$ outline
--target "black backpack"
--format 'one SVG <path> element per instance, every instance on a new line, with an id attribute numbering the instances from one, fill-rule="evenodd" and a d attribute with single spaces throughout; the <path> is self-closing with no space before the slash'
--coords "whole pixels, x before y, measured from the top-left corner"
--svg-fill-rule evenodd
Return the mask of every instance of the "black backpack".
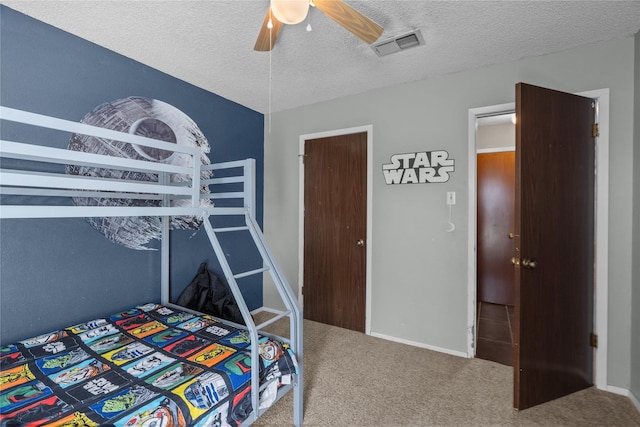
<path id="1" fill-rule="evenodd" d="M 197 273 L 189 285 L 181 293 L 176 303 L 181 306 L 202 312 L 225 320 L 244 325 L 245 323 L 240 310 L 234 297 L 231 291 L 226 284 L 221 281 L 216 275 L 208 270 L 206 263 L 202 263 L 199 268 Z"/>

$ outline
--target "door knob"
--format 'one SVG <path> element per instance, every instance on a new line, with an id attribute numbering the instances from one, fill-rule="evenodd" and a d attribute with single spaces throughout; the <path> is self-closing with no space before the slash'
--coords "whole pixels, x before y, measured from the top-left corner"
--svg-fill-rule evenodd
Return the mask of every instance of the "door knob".
<path id="1" fill-rule="evenodd" d="M 516 235 L 512 232 L 511 231 L 508 235 L 509 240 L 510 239 L 514 239 L 515 237 L 519 237 L 519 235 Z"/>
<path id="2" fill-rule="evenodd" d="M 512 257 L 511 259 L 511 263 L 516 266 L 519 266 L 520 265 L 520 261 L 519 258 L 515 257 Z"/>
<path id="3" fill-rule="evenodd" d="M 527 268 L 531 269 L 535 269 L 537 265 L 537 261 L 528 259 L 523 259 L 522 261 L 522 265 Z"/>
<path id="4" fill-rule="evenodd" d="M 357 245 L 361 247 L 364 246 L 364 241 L 363 239 L 359 239 L 356 243 Z"/>

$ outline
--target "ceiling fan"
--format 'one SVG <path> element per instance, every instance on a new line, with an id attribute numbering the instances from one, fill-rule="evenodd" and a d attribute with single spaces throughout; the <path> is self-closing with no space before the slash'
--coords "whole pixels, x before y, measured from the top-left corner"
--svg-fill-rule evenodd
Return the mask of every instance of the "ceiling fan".
<path id="1" fill-rule="evenodd" d="M 272 50 L 283 24 L 296 24 L 302 22 L 307 16 L 310 6 L 314 6 L 321 11 L 328 17 L 370 45 L 377 40 L 383 32 L 383 28 L 341 0 L 272 0 L 259 33 L 254 50 L 259 51 L 268 51 Z"/>

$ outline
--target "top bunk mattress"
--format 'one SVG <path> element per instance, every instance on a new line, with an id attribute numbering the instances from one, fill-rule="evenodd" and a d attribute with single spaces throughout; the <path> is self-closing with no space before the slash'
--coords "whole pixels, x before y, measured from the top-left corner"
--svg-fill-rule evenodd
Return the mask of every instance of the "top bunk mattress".
<path id="1" fill-rule="evenodd" d="M 0 425 L 95 426 L 99 425 L 132 426 L 237 426 L 248 417 L 251 410 L 251 363 L 249 334 L 245 330 L 205 315 L 198 315 L 156 304 L 147 304 L 125 311 L 5 346 L 0 349 Z M 266 337 L 259 337 L 261 408 L 273 402 L 280 387 L 290 384 L 296 371 L 295 357 L 287 345 Z"/>

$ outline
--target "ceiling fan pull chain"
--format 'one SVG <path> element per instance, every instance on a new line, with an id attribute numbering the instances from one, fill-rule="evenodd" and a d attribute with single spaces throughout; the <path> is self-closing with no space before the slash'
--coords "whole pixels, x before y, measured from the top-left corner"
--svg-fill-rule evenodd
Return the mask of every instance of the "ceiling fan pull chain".
<path id="1" fill-rule="evenodd" d="M 269 30 L 269 72 L 268 95 L 268 133 L 271 134 L 271 128 L 272 90 L 272 65 L 273 35 L 272 33 L 273 31 L 272 12 L 271 7 L 268 10 L 269 20 L 267 26 Z"/>

